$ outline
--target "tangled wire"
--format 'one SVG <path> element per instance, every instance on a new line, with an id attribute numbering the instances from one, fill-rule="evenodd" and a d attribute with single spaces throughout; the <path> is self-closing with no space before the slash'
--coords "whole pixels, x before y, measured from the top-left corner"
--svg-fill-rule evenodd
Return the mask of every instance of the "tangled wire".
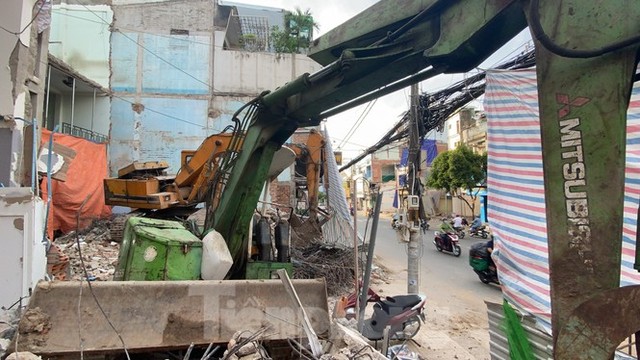
<path id="1" fill-rule="evenodd" d="M 318 244 L 312 244 L 303 248 L 291 248 L 291 257 L 294 268 L 294 278 L 302 279 L 325 278 L 328 294 L 332 296 L 343 294 L 353 286 L 355 280 L 353 262 L 353 254 L 352 250 L 333 247 L 328 247 Z"/>

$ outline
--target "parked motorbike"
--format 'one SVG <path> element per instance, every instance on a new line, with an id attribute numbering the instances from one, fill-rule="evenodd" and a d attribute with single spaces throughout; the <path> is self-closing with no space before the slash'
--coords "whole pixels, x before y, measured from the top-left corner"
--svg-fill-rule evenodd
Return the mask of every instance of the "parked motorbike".
<path id="1" fill-rule="evenodd" d="M 458 243 L 458 235 L 451 233 L 447 233 L 435 232 L 435 237 L 433 242 L 437 250 L 441 252 L 445 251 L 450 253 L 457 257 L 459 257 L 461 253 L 461 249 Z"/>
<path id="2" fill-rule="evenodd" d="M 472 245 L 469 251 L 469 263 L 481 281 L 486 284 L 492 283 L 496 284 L 500 284 L 496 267 L 491 260 L 490 254 L 487 249 L 487 242 L 480 242 Z"/>
<path id="3" fill-rule="evenodd" d="M 402 295 L 382 298 L 374 291 L 368 288 L 367 295 L 367 303 L 374 302 L 373 313 L 371 317 L 363 322 L 363 326 L 362 335 L 372 341 L 384 339 L 383 330 L 388 326 L 390 327 L 389 338 L 396 340 L 408 340 L 414 337 L 420 329 L 421 322 L 425 322 L 424 309 L 426 301 L 426 297 L 418 295 Z M 353 293 L 346 298 L 345 310 L 346 318 L 351 319 L 355 318 L 355 313 L 356 295 Z"/>
<path id="4" fill-rule="evenodd" d="M 488 238 L 489 234 L 487 230 L 485 225 L 481 225 L 481 226 L 475 229 L 473 229 L 473 228 L 469 230 L 469 235 L 472 237 L 476 237 L 486 239 Z"/>
<path id="5" fill-rule="evenodd" d="M 373 312 L 372 316 L 364 321 L 362 332 L 363 336 L 370 340 L 375 341 L 383 339 L 385 327 L 390 326 L 389 339 L 402 341 L 412 339 L 418 332 L 421 326 L 421 322 L 425 322 L 425 317 L 423 312 L 426 301 L 426 297 L 411 294 L 411 295 L 388 296 L 376 302 L 373 307 Z"/>

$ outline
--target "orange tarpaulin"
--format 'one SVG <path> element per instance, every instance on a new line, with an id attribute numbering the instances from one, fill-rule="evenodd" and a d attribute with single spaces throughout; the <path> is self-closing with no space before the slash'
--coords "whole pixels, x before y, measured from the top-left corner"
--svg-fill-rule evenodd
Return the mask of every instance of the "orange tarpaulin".
<path id="1" fill-rule="evenodd" d="M 84 139 L 64 134 L 56 133 L 54 137 L 54 143 L 72 149 L 76 154 L 65 167 L 66 175 L 66 181 L 61 181 L 51 178 L 52 200 L 49 209 L 47 231 L 49 238 L 53 240 L 53 233 L 57 230 L 66 233 L 77 228 L 83 229 L 90 225 L 94 219 L 107 218 L 111 215 L 111 208 L 104 203 L 104 194 L 103 179 L 107 177 L 107 151 L 106 144 L 97 144 Z M 41 147 L 48 149 L 51 132 L 43 129 L 41 140 Z M 46 175 L 41 182 L 42 198 L 47 200 L 47 180 Z"/>

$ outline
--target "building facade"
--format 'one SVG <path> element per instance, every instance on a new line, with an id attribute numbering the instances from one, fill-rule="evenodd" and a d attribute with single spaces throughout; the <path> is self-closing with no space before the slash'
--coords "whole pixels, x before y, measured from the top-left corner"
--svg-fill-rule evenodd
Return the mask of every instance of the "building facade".
<path id="1" fill-rule="evenodd" d="M 275 22 L 283 21 L 284 12 L 280 9 L 241 6 L 227 2 L 206 0 L 145 1 L 141 0 L 113 0 L 112 7 L 114 15 L 111 39 L 111 117 L 110 170 L 112 174 L 133 161 L 167 160 L 170 165 L 169 172 L 176 172 L 180 166 L 180 151 L 196 149 L 206 136 L 221 132 L 232 123 L 233 114 L 243 105 L 264 91 L 274 89 L 304 73 L 319 70 L 320 66 L 303 55 L 274 53 L 261 43 Z"/>
<path id="2" fill-rule="evenodd" d="M 40 124 L 43 118 L 47 61 L 47 44 L 49 40 L 49 27 L 51 20 L 51 4 L 46 0 L 7 0 L 2 2 L 2 9 L 0 19 L 3 29 L 0 29 L 0 92 L 0 186 L 9 187 L 32 186 L 34 172 L 32 168 L 33 150 L 39 143 L 38 131 L 34 137 L 32 122 Z"/>

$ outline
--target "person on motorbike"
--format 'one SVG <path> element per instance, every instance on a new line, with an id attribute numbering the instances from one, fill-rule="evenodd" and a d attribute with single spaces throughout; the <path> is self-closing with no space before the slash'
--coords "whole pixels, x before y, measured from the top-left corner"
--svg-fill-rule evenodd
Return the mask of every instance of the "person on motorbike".
<path id="1" fill-rule="evenodd" d="M 477 217 L 475 217 L 471 225 L 470 229 L 472 232 L 477 230 L 483 225 L 482 222 L 482 221 L 478 215 Z"/>
<path id="2" fill-rule="evenodd" d="M 450 242 L 451 240 L 449 234 L 451 233 L 455 233 L 455 229 L 452 227 L 450 223 L 448 223 L 446 218 L 443 218 L 441 223 L 440 228 L 442 232 L 441 236 L 444 241 Z"/>
<path id="3" fill-rule="evenodd" d="M 455 229 L 445 220 L 447 219 L 442 219 L 442 224 L 441 222 L 440 228 L 445 234 L 448 233 L 455 233 Z"/>
<path id="4" fill-rule="evenodd" d="M 459 229 L 463 227 L 463 220 L 461 216 L 457 214 L 456 214 L 453 220 L 453 228 L 455 229 Z"/>

